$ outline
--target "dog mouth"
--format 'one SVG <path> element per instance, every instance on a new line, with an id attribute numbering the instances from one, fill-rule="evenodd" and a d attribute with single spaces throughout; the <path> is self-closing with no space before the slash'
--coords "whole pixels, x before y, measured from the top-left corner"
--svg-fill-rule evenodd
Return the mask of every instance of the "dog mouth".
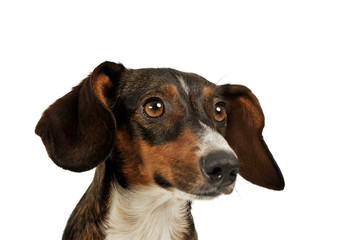
<path id="1" fill-rule="evenodd" d="M 174 193 L 176 197 L 180 199 L 191 200 L 208 200 L 213 199 L 223 194 L 228 195 L 232 193 L 234 188 L 235 183 L 225 187 L 213 187 L 209 185 L 202 185 L 199 187 L 191 191 L 186 191 L 178 188 L 174 188 Z"/>
<path id="2" fill-rule="evenodd" d="M 200 180 L 196 178 L 193 178 L 193 181 L 183 178 L 176 178 L 174 182 L 172 183 L 165 179 L 161 174 L 155 173 L 154 176 L 154 180 L 157 185 L 162 188 L 170 191 L 174 193 L 177 198 L 188 200 L 207 199 L 212 199 L 224 194 L 224 195 L 228 195 L 232 193 L 235 185 L 235 178 L 233 182 L 224 183 L 220 182 L 217 184 L 211 183 L 205 179 Z M 181 179 L 181 181 L 176 180 Z"/>
<path id="3" fill-rule="evenodd" d="M 210 198 L 217 197 L 223 194 L 226 195 L 228 195 L 232 193 L 234 188 L 235 183 L 232 184 L 224 187 L 202 187 L 192 193 L 194 195 L 203 198 L 201 197 Z"/>

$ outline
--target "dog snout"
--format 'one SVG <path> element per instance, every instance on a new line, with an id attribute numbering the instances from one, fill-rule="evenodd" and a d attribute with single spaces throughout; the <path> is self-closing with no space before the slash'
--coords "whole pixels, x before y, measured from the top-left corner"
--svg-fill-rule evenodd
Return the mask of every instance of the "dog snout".
<path id="1" fill-rule="evenodd" d="M 204 175 L 210 184 L 215 187 L 224 187 L 232 184 L 235 180 L 240 168 L 239 162 L 237 158 L 234 154 L 222 151 L 216 151 L 218 152 L 213 152 L 201 158 L 201 169 Z"/>

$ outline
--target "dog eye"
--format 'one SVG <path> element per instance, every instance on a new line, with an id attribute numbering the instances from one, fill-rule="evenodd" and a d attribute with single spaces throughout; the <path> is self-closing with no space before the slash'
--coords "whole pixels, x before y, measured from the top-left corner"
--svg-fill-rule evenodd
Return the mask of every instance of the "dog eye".
<path id="1" fill-rule="evenodd" d="M 221 103 L 217 103 L 214 107 L 214 111 L 213 116 L 214 114 L 214 118 L 217 122 L 221 122 L 225 120 L 227 116 L 226 110 L 224 104 L 225 103 L 219 102 Z"/>
<path id="2" fill-rule="evenodd" d="M 164 112 L 164 105 L 162 101 L 163 100 L 157 99 L 152 99 L 148 101 L 144 104 L 143 110 L 145 114 L 149 117 L 153 118 L 157 118 L 162 116 Z"/>

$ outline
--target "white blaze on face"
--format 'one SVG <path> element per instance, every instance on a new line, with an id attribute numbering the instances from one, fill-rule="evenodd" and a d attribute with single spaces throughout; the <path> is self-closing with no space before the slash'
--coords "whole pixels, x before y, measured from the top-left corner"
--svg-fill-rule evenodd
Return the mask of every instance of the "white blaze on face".
<path id="1" fill-rule="evenodd" d="M 182 87 L 182 88 L 188 96 L 188 93 L 189 95 L 190 90 L 189 86 L 186 84 L 183 78 L 184 77 L 178 76 L 176 76 L 176 77 L 180 83 Z"/>
<path id="2" fill-rule="evenodd" d="M 205 156 L 212 152 L 219 151 L 223 151 L 228 152 L 233 154 L 237 157 L 235 153 L 223 136 L 219 133 L 213 129 L 206 125 L 200 121 L 200 123 L 203 129 L 200 141 L 201 141 L 200 146 L 200 152 L 199 150 L 200 157 Z"/>

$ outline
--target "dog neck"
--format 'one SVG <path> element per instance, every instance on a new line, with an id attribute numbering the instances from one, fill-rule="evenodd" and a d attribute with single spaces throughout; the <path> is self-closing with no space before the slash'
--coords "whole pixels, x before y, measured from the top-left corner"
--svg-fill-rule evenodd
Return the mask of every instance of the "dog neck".
<path id="1" fill-rule="evenodd" d="M 117 184 L 113 184 L 110 202 L 110 208 L 107 219 L 106 232 L 106 240 L 110 240 L 117 239 L 122 240 L 129 239 L 152 240 L 169 240 L 192 239 L 193 225 L 192 218 L 190 212 L 190 202 L 186 200 L 182 200 L 175 197 L 172 193 L 157 186 L 149 186 L 132 189 L 124 189 Z"/>

